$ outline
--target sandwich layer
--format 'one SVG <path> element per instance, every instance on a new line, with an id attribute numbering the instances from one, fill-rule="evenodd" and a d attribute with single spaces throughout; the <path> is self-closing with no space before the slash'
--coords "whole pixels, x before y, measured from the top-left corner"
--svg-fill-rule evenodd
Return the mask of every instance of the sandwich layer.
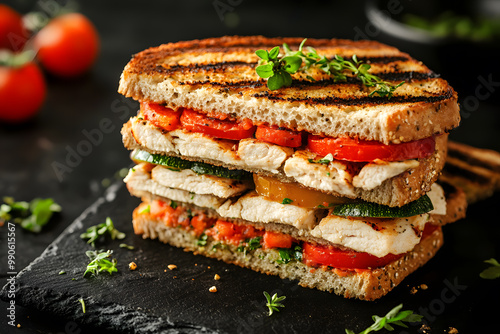
<path id="1" fill-rule="evenodd" d="M 166 202 L 174 201 L 192 205 L 194 209 L 210 209 L 210 215 L 225 219 L 239 219 L 259 225 L 273 224 L 277 226 L 288 226 L 283 231 L 290 234 L 288 227 L 296 228 L 294 235 L 298 238 L 306 238 L 313 240 L 317 240 L 330 245 L 346 247 L 357 251 L 364 252 L 380 257 L 390 254 L 400 254 L 410 251 L 420 241 L 425 224 L 429 221 L 449 222 L 454 219 L 445 220 L 442 215 L 452 211 L 447 209 L 446 200 L 440 187 L 435 186 L 436 190 L 432 192 L 433 203 L 435 208 L 430 214 L 421 214 L 413 216 L 400 218 L 381 218 L 343 217 L 333 215 L 323 208 L 305 208 L 294 205 L 280 203 L 259 195 L 255 191 L 251 190 L 240 196 L 236 196 L 228 199 L 222 199 L 212 195 L 201 195 L 183 190 L 170 188 L 156 183 L 150 175 L 148 164 L 143 163 L 135 167 L 126 178 L 127 187 L 131 194 L 149 201 L 156 199 L 162 199 Z M 460 207 L 460 202 L 456 201 L 454 207 Z"/>
<path id="2" fill-rule="evenodd" d="M 302 38 L 267 38 L 256 36 L 252 37 L 226 37 L 166 44 L 140 52 L 126 65 L 120 80 L 119 93 L 137 100 L 159 103 L 175 110 L 184 107 L 207 113 L 221 113 L 233 118 L 248 119 L 253 122 L 274 125 L 294 130 L 335 137 L 346 135 L 366 140 L 375 140 L 385 144 L 407 142 L 446 132 L 457 126 L 460 120 L 456 92 L 442 79 L 422 64 L 396 49 L 374 41 L 320 40 L 308 39 L 306 45 L 316 48 L 319 54 L 332 58 L 336 55 L 349 59 L 355 54 L 359 60 L 371 64 L 370 72 L 394 84 L 406 82 L 395 91 L 393 98 L 369 96 L 371 90 L 349 74 L 347 82 L 336 82 L 320 69 L 310 68 L 307 72 L 294 74 L 292 86 L 274 91 L 267 89 L 265 80 L 259 78 L 254 71 L 259 59 L 255 54 L 256 49 L 267 49 L 287 43 L 293 50 L 297 50 Z"/>
<path id="3" fill-rule="evenodd" d="M 316 262 L 315 250 L 324 248 L 311 242 L 293 240 L 285 235 L 285 244 L 279 234 L 265 230 L 269 225 L 254 226 L 241 220 L 238 225 L 228 222 L 216 221 L 214 228 L 204 224 L 194 218 L 205 214 L 197 213 L 196 209 L 188 211 L 193 215 L 190 222 L 188 217 L 180 215 L 175 222 L 165 216 L 158 216 L 149 202 L 143 202 L 134 211 L 133 216 L 134 232 L 145 238 L 158 239 L 162 242 L 202 255 L 214 258 L 267 274 L 277 275 L 284 279 L 297 280 L 301 286 L 332 292 L 347 298 L 356 298 L 364 300 L 373 300 L 381 297 L 391 290 L 407 276 L 434 256 L 443 243 L 441 227 L 430 228 L 424 237 L 410 252 L 397 256 L 388 256 L 378 260 L 362 254 L 350 252 L 346 254 L 358 254 L 356 264 L 345 262 L 350 268 L 332 266 Z M 233 230 L 237 229 L 245 237 L 249 236 L 253 239 L 244 239 L 241 243 L 241 236 L 228 233 L 227 226 L 232 226 Z M 367 263 L 382 263 L 376 267 L 367 267 Z M 341 249 L 335 251 L 337 255 L 350 251 Z M 361 263 L 361 257 L 370 262 Z M 352 268 L 354 264 L 363 268 Z"/>
<path id="4" fill-rule="evenodd" d="M 238 141 L 219 139 L 200 133 L 190 132 L 180 129 L 168 132 L 155 127 L 147 121 L 134 116 L 122 129 L 123 141 L 126 148 L 144 150 L 150 153 L 177 156 L 188 160 L 199 161 L 229 168 L 237 168 L 256 173 L 273 176 L 284 182 L 293 182 L 309 188 L 338 196 L 353 198 L 360 198 L 367 201 L 392 206 L 401 206 L 417 199 L 430 190 L 431 185 L 436 181 L 445 161 L 447 134 L 436 136 L 436 150 L 430 157 L 396 162 L 375 161 L 370 163 L 356 163 L 338 160 L 333 160 L 327 164 L 314 162 L 318 159 L 316 154 L 300 148 L 296 150 L 289 147 L 284 147 L 249 138 Z"/>

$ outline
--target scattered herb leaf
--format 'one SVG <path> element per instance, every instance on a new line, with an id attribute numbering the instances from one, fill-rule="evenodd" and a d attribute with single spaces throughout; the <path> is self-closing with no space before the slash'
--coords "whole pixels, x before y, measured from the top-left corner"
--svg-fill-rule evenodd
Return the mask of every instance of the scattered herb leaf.
<path id="1" fill-rule="evenodd" d="M 115 228 L 113 223 L 111 219 L 107 216 L 105 223 L 103 223 L 89 227 L 86 231 L 80 235 L 81 239 L 88 239 L 87 243 L 92 245 L 92 247 L 95 247 L 95 242 L 100 236 L 110 235 L 112 240 L 116 239 L 120 239 L 120 240 L 125 238 L 125 234 L 119 231 Z"/>
<path id="2" fill-rule="evenodd" d="M 480 277 L 486 279 L 495 279 L 500 277 L 500 264 L 496 259 L 492 258 L 483 262 L 487 263 L 492 265 L 480 273 Z"/>
<path id="3" fill-rule="evenodd" d="M 87 268 L 83 276 L 84 278 L 89 272 L 93 276 L 98 276 L 99 273 L 103 271 L 107 271 L 110 275 L 114 272 L 118 271 L 116 267 L 117 262 L 116 259 L 108 260 L 108 259 L 114 251 L 110 250 L 105 252 L 102 250 L 98 251 L 87 251 L 86 254 L 91 261 L 87 266 Z"/>
<path id="4" fill-rule="evenodd" d="M 59 204 L 55 203 L 53 199 L 49 198 L 44 199 L 40 198 L 36 198 L 29 202 L 21 201 L 17 202 L 11 197 L 4 197 L 3 200 L 5 204 L 0 205 L 0 221 L 5 221 L 12 220 L 16 223 L 20 224 L 22 228 L 35 233 L 39 233 L 48 222 L 52 216 L 54 212 L 61 212 L 61 207 Z"/>
<path id="5" fill-rule="evenodd" d="M 84 298 L 81 298 L 77 300 L 81 303 L 82 307 L 83 314 L 84 313 L 86 313 L 86 308 L 85 303 L 83 299 Z"/>
<path id="6" fill-rule="evenodd" d="M 59 275 L 63 275 L 67 273 L 63 270 L 62 270 L 57 274 Z"/>
<path id="7" fill-rule="evenodd" d="M 286 204 L 284 205 L 289 204 L 290 204 L 294 201 L 288 198 L 284 198 L 281 204 Z"/>
<path id="8" fill-rule="evenodd" d="M 123 243 L 122 243 L 118 246 L 121 248 L 125 248 L 129 250 L 134 250 L 135 248 L 136 247 Z"/>
<path id="9" fill-rule="evenodd" d="M 383 318 L 373 314 L 372 318 L 374 322 L 374 324 L 358 334 L 365 334 L 369 333 L 373 331 L 379 331 L 383 329 L 393 331 L 394 329 L 391 324 L 400 326 L 405 328 L 409 327 L 403 322 L 421 322 L 423 316 L 414 313 L 410 310 L 400 311 L 404 304 L 400 304 L 388 312 Z M 355 332 L 349 329 L 345 329 L 346 334 L 355 334 Z"/>
<path id="10" fill-rule="evenodd" d="M 335 81 L 347 81 L 346 73 L 351 73 L 361 81 L 366 87 L 374 87 L 375 89 L 370 92 L 369 96 L 376 94 L 382 97 L 391 98 L 394 91 L 405 82 L 394 85 L 369 72 L 371 65 L 358 60 L 356 55 L 352 55 L 352 60 L 347 60 L 336 54 L 333 59 L 329 59 L 325 56 L 320 56 L 315 49 L 311 47 L 307 47 L 307 51 L 304 51 L 304 46 L 307 39 L 304 39 L 300 45 L 298 51 L 292 51 L 286 43 L 282 45 L 285 52 L 280 58 L 280 48 L 278 45 L 269 51 L 265 50 L 258 50 L 254 53 L 260 58 L 259 65 L 255 69 L 257 74 L 262 78 L 267 79 L 267 85 L 270 90 L 276 90 L 281 88 L 290 86 L 292 82 L 291 74 L 294 74 L 299 71 L 307 71 L 311 66 L 315 66 L 334 78 Z"/>
<path id="11" fill-rule="evenodd" d="M 272 297 L 265 290 L 263 293 L 267 301 L 266 305 L 269 309 L 269 314 L 267 315 L 271 316 L 274 311 L 280 312 L 279 311 L 278 307 L 286 307 L 281 303 L 280 302 L 287 298 L 284 296 L 278 297 L 276 292 Z"/>

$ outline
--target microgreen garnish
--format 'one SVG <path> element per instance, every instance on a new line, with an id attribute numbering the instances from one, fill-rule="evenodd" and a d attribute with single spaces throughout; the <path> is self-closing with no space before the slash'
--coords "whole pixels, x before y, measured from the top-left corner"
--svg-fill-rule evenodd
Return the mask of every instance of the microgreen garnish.
<path id="1" fill-rule="evenodd" d="M 89 272 L 92 276 L 96 276 L 103 271 L 107 271 L 110 275 L 114 272 L 117 272 L 118 270 L 116 267 L 117 262 L 116 259 L 108 260 L 108 259 L 114 251 L 110 250 L 105 252 L 102 250 L 98 251 L 87 251 L 86 254 L 91 261 L 87 266 L 87 268 L 83 276 L 84 278 Z"/>
<path id="2" fill-rule="evenodd" d="M 20 224 L 22 228 L 32 232 L 38 233 L 41 231 L 42 227 L 46 225 L 52 216 L 54 212 L 61 212 L 61 207 L 59 204 L 55 203 L 53 199 L 49 198 L 46 199 L 36 198 L 30 202 L 22 201 L 17 202 L 11 197 L 4 197 L 3 200 L 5 204 L 0 205 L 0 221 L 7 221 L 12 219 L 14 222 Z"/>
<path id="3" fill-rule="evenodd" d="M 380 317 L 374 314 L 372 317 L 374 324 L 358 334 L 365 334 L 369 333 L 373 331 L 379 331 L 383 329 L 392 331 L 395 329 L 391 325 L 396 325 L 407 328 L 409 327 L 403 322 L 419 322 L 422 320 L 423 316 L 414 313 L 410 310 L 400 311 L 404 304 L 400 304 L 388 312 L 384 317 Z M 345 329 L 346 334 L 355 334 L 355 332 L 349 329 Z"/>
<path id="4" fill-rule="evenodd" d="M 500 277 L 500 264 L 496 259 L 492 258 L 483 262 L 487 263 L 492 265 L 480 273 L 480 277 L 486 279 L 495 279 Z"/>
<path id="5" fill-rule="evenodd" d="M 294 201 L 289 198 L 284 198 L 281 204 L 286 204 L 284 205 L 289 204 L 290 204 Z"/>
<path id="6" fill-rule="evenodd" d="M 88 239 L 87 243 L 92 245 L 92 247 L 95 247 L 95 242 L 98 238 L 102 236 L 109 235 L 113 241 L 115 239 L 120 239 L 120 240 L 125 238 L 125 234 L 119 231 L 115 228 L 113 223 L 111 219 L 107 216 L 105 223 L 103 223 L 89 227 L 86 231 L 80 235 L 81 239 Z"/>
<path id="7" fill-rule="evenodd" d="M 85 313 L 86 313 L 86 308 L 85 303 L 83 299 L 84 298 L 81 298 L 77 300 L 80 302 L 80 303 L 82 307 L 82 312 Z"/>
<path id="8" fill-rule="evenodd" d="M 269 51 L 265 50 L 258 50 L 254 53 L 260 58 L 259 64 L 256 68 L 256 73 L 262 78 L 267 79 L 267 85 L 270 90 L 275 90 L 292 85 L 292 75 L 299 71 L 306 71 L 313 66 L 317 67 L 332 77 L 336 82 L 341 81 L 346 81 L 347 77 L 346 73 L 351 73 L 361 81 L 366 87 L 374 87 L 375 89 L 370 92 L 369 96 L 376 94 L 382 97 L 391 98 L 394 91 L 404 83 L 404 81 L 394 85 L 369 72 L 371 65 L 358 60 L 356 55 L 352 55 L 352 60 L 347 60 L 336 54 L 333 59 L 329 59 L 325 56 L 320 56 L 316 50 L 308 46 L 304 52 L 304 45 L 307 39 L 304 39 L 300 45 L 298 51 L 292 51 L 288 45 L 284 42 L 283 47 L 285 54 L 280 57 L 280 48 L 278 45 Z M 314 80 L 311 76 L 306 76 L 310 80 Z"/>
<path id="9" fill-rule="evenodd" d="M 266 305 L 269 309 L 269 314 L 267 315 L 271 316 L 274 311 L 280 312 L 279 311 L 278 307 L 286 307 L 281 303 L 280 302 L 287 298 L 284 296 L 278 297 L 277 293 L 276 293 L 271 297 L 265 290 L 263 293 L 266 298 L 267 302 Z"/>

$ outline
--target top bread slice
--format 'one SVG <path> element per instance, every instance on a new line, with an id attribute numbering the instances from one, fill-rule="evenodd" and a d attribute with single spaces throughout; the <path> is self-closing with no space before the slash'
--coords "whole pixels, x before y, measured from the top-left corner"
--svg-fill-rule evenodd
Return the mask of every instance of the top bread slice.
<path id="1" fill-rule="evenodd" d="M 255 54 L 255 50 L 272 48 L 287 43 L 292 50 L 297 50 L 303 38 L 267 38 L 260 36 L 244 37 L 234 36 L 165 44 L 137 53 L 126 66 L 121 76 L 119 92 L 127 97 L 163 104 L 173 109 L 182 107 L 191 108 L 201 112 L 214 112 L 223 113 L 237 119 L 247 118 L 256 123 L 265 123 L 316 134 L 335 137 L 346 135 L 362 139 L 379 141 L 385 144 L 407 142 L 446 132 L 459 125 L 460 117 L 456 93 L 449 84 L 421 63 L 395 48 L 373 41 L 353 41 L 337 39 L 307 39 L 306 46 L 315 47 L 319 55 L 324 55 L 331 59 L 337 54 L 349 60 L 354 54 L 360 60 L 371 65 L 370 72 L 394 84 L 404 81 L 391 98 L 369 95 L 373 88 L 364 86 L 360 81 L 347 73 L 348 79 L 344 82 L 336 82 L 322 70 L 312 67 L 308 71 L 294 74 L 291 86 L 272 91 L 267 88 L 266 81 L 258 76 L 255 71 L 259 59 Z"/>

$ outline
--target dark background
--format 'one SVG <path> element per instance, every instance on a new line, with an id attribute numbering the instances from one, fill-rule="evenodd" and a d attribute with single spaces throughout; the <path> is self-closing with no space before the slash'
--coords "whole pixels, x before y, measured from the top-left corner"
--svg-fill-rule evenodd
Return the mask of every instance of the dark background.
<path id="1" fill-rule="evenodd" d="M 119 170 L 130 165 L 127 152 L 122 146 L 119 130 L 126 119 L 136 112 L 137 103 L 123 99 L 116 91 L 120 74 L 132 54 L 149 47 L 169 42 L 227 35 L 297 36 L 323 38 L 374 39 L 389 43 L 413 55 L 449 80 L 458 91 L 461 104 L 462 123 L 459 129 L 453 131 L 450 138 L 475 146 L 500 150 L 500 118 L 498 98 L 500 86 L 497 49 L 489 44 L 475 44 L 447 41 L 434 45 L 404 41 L 391 35 L 368 21 L 364 3 L 360 1 L 261 1 L 239 0 L 199 1 L 77 1 L 78 9 L 94 23 L 101 37 L 100 56 L 89 74 L 77 79 L 64 80 L 48 76 L 48 97 L 41 111 L 33 120 L 21 125 L 0 125 L 0 195 L 28 201 L 36 197 L 51 197 L 63 207 L 62 213 L 55 216 L 39 235 L 16 229 L 16 270 L 20 271 L 32 261 L 89 205 L 101 195 L 109 182 L 115 180 Z M 84 132 L 99 130 L 102 119 L 110 119 L 113 129 L 110 133 L 101 132 L 103 137 L 70 171 L 58 176 L 54 169 L 54 162 L 66 164 L 68 152 L 77 148 L 86 139 Z M 58 321 L 42 313 L 17 306 L 16 317 L 21 326 L 15 333 L 43 333 L 64 332 Z M 4 285 L 6 269 L 6 226 L 0 228 L 0 285 Z M 40 9 L 40 5 L 49 1 L 7 1 L 6 3 L 22 13 Z M 468 223 L 478 224 L 498 222 L 498 218 L 492 215 L 494 202 L 490 201 L 481 207 L 481 219 Z M 379 5 L 396 19 L 401 10 L 413 8 L 415 4 L 410 1 L 392 2 L 400 6 Z M 469 247 L 479 260 L 496 256 L 494 247 L 480 246 Z M 4 314 L 7 304 L 0 301 L 0 333 L 11 329 Z M 452 2 L 456 10 L 471 12 L 467 2 Z M 435 5 L 427 8 L 438 11 L 451 5 L 445 3 L 440 7 Z M 463 230 L 455 232 L 450 228 L 450 235 L 463 235 Z"/>

